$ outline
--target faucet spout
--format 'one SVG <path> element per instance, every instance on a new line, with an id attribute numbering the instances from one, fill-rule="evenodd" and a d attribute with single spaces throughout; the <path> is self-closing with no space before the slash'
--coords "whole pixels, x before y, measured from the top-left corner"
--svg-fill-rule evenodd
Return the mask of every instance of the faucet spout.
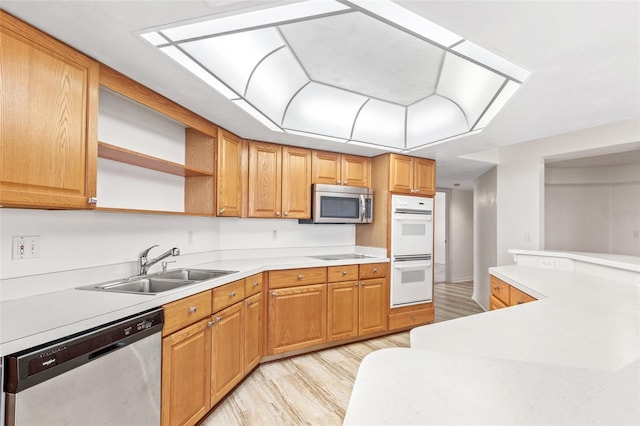
<path id="1" fill-rule="evenodd" d="M 180 250 L 176 247 L 172 248 L 169 250 L 152 259 L 148 259 L 148 254 L 153 248 L 158 247 L 158 245 L 154 245 L 143 251 L 139 256 L 139 275 L 147 275 L 149 268 L 158 262 L 170 256 L 180 256 Z"/>

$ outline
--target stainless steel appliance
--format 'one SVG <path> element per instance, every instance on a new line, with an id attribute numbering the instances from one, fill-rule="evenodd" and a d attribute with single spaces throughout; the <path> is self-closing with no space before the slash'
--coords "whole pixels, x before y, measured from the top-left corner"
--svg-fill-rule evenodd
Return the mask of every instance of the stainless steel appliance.
<path id="1" fill-rule="evenodd" d="M 314 184 L 312 187 L 312 219 L 299 220 L 300 223 L 371 223 L 373 219 L 373 193 L 372 189 L 359 187 L 321 184 Z"/>
<path id="2" fill-rule="evenodd" d="M 433 247 L 433 198 L 423 197 L 392 195 L 391 253 L 391 307 L 405 306 L 432 301 L 433 283 L 432 255 Z"/>
<path id="3" fill-rule="evenodd" d="M 79 334 L 5 357 L 4 362 L 6 381 L 6 422 L 7 426 L 38 425 L 160 425 L 161 333 L 163 321 L 163 309 L 156 309 Z"/>

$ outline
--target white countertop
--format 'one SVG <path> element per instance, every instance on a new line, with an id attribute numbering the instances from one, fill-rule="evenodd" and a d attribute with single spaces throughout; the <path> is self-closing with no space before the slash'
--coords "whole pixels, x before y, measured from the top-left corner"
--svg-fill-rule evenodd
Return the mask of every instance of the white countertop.
<path id="1" fill-rule="evenodd" d="M 305 256 L 293 257 L 241 259 L 219 261 L 189 266 L 195 268 L 240 271 L 226 276 L 154 295 L 134 294 L 70 289 L 0 302 L 0 357 L 26 349 L 61 338 L 135 314 L 264 271 L 311 267 L 388 262 L 388 258 L 374 257 L 325 261 Z"/>
<path id="2" fill-rule="evenodd" d="M 640 289 L 635 286 L 575 272 L 513 265 L 490 268 L 491 274 L 540 299 L 534 302 L 417 328 L 411 331 L 411 349 L 380 350 L 366 357 L 360 367 L 344 424 L 640 424 Z"/>

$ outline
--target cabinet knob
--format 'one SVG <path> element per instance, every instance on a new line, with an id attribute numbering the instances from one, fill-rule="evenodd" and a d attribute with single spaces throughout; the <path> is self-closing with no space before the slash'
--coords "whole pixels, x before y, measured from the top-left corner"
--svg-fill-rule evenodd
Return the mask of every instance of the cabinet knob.
<path id="1" fill-rule="evenodd" d="M 247 306 L 251 306 L 253 303 L 253 301 L 252 300 L 248 300 L 247 302 Z"/>
<path id="2" fill-rule="evenodd" d="M 414 192 L 417 193 L 421 190 L 419 189 L 415 189 Z"/>
<path id="3" fill-rule="evenodd" d="M 278 211 L 274 214 L 279 217 L 280 216 L 280 212 Z"/>
<path id="4" fill-rule="evenodd" d="M 360 284 L 357 282 L 355 282 L 354 285 L 356 287 Z"/>
<path id="5" fill-rule="evenodd" d="M 346 179 L 343 184 L 346 185 L 348 185 L 348 181 Z"/>
<path id="6" fill-rule="evenodd" d="M 259 281 L 258 283 L 257 281 L 253 283 L 253 287 L 258 287 L 259 285 Z"/>
<path id="7" fill-rule="evenodd" d="M 365 282 L 360 282 L 360 286 L 364 286 L 363 287 L 365 286 Z"/>
<path id="8" fill-rule="evenodd" d="M 221 209 L 219 209 L 219 213 L 221 214 L 225 212 L 225 209 L 223 208 Z"/>
<path id="9" fill-rule="evenodd" d="M 298 280 L 301 280 L 303 277 L 303 275 L 299 274 L 297 277 Z"/>
<path id="10" fill-rule="evenodd" d="M 197 311 L 197 307 L 196 306 L 192 306 L 190 307 L 189 308 L 189 313 L 195 313 Z"/>
<path id="11" fill-rule="evenodd" d="M 525 302 L 521 300 L 519 300 L 516 302 L 519 306 L 519 304 L 523 304 Z"/>
<path id="12" fill-rule="evenodd" d="M 412 321 L 415 321 L 416 320 L 416 316 L 414 315 L 412 315 L 411 318 Z"/>
<path id="13" fill-rule="evenodd" d="M 236 292 L 234 291 L 232 291 L 228 294 L 230 295 L 228 296 L 232 298 L 236 296 Z"/>
<path id="14" fill-rule="evenodd" d="M 221 322 L 223 318 L 222 316 L 219 316 L 215 318 L 215 321 L 219 323 Z"/>
<path id="15" fill-rule="evenodd" d="M 342 276 L 346 276 L 347 274 L 347 272 L 345 271 L 340 272 L 342 273 Z"/>
<path id="16" fill-rule="evenodd" d="M 212 320 L 208 321 L 207 325 L 208 327 L 212 327 L 214 325 L 214 321 L 210 321 Z"/>
<path id="17" fill-rule="evenodd" d="M 341 184 L 341 180 L 337 180 L 337 184 Z"/>
<path id="18" fill-rule="evenodd" d="M 494 289 L 495 290 L 499 290 L 500 287 L 499 286 L 495 286 Z"/>
<path id="19" fill-rule="evenodd" d="M 272 293 L 271 291 L 271 296 L 274 297 L 276 297 L 276 293 L 274 290 Z"/>
<path id="20" fill-rule="evenodd" d="M 95 197 L 89 197 L 87 201 L 88 204 L 97 204 L 97 198 Z"/>
<path id="21" fill-rule="evenodd" d="M 288 216 L 288 212 L 284 212 L 284 216 Z"/>
<path id="22" fill-rule="evenodd" d="M 377 268 L 373 268 L 372 271 L 373 273 L 377 273 L 378 272 Z"/>

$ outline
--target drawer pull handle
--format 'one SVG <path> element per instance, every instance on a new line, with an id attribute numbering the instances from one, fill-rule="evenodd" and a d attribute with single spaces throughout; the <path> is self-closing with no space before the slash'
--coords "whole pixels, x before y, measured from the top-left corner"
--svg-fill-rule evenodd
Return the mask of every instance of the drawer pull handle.
<path id="1" fill-rule="evenodd" d="M 232 291 L 228 294 L 230 295 L 228 296 L 232 298 L 236 296 L 236 292 L 234 291 Z"/>
<path id="2" fill-rule="evenodd" d="M 377 268 L 373 268 L 372 271 L 373 273 L 377 273 L 378 272 Z"/>
<path id="3" fill-rule="evenodd" d="M 258 283 L 257 281 L 253 283 L 253 287 L 258 287 L 259 285 L 259 281 Z"/>
<path id="4" fill-rule="evenodd" d="M 192 306 L 190 307 L 189 308 L 189 313 L 195 313 L 197 311 L 197 307 L 196 306 Z"/>
<path id="5" fill-rule="evenodd" d="M 301 280 L 303 277 L 303 275 L 299 274 L 297 277 L 298 280 Z"/>
<path id="6" fill-rule="evenodd" d="M 342 276 L 346 276 L 347 274 L 347 272 L 345 271 L 340 272 L 342 273 Z"/>

